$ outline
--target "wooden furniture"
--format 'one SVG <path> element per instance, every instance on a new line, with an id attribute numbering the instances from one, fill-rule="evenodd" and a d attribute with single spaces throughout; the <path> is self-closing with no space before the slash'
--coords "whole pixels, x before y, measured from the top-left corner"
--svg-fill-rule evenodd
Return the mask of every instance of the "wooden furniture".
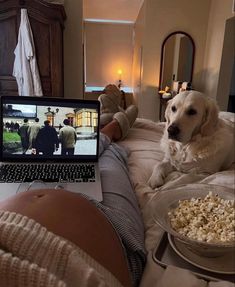
<path id="1" fill-rule="evenodd" d="M 172 98 L 163 98 L 161 93 L 159 93 L 160 101 L 159 116 L 159 120 L 163 122 L 163 121 L 167 121 L 165 119 L 165 108 L 166 110 L 167 102 Z"/>
<path id="2" fill-rule="evenodd" d="M 21 8 L 27 9 L 29 19 L 33 34 L 37 61 L 44 96 L 55 97 L 63 97 L 64 92 L 63 67 L 63 34 L 64 22 L 66 17 L 63 5 L 49 3 L 41 0 L 0 0 L 0 95 L 18 95 L 18 90 L 16 80 L 12 75 L 15 56 L 14 55 L 14 51 L 17 44 L 20 21 Z"/>

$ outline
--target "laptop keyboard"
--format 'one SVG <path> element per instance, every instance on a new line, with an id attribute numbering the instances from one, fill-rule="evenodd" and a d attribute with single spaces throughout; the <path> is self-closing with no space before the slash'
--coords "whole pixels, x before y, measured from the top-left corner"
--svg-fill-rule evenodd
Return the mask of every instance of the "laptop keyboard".
<path id="1" fill-rule="evenodd" d="M 44 182 L 95 182 L 95 164 L 34 164 L 24 164 L 26 165 L 18 164 L 5 164 L 0 166 L 0 182 L 31 182 L 36 180 L 40 180 Z"/>

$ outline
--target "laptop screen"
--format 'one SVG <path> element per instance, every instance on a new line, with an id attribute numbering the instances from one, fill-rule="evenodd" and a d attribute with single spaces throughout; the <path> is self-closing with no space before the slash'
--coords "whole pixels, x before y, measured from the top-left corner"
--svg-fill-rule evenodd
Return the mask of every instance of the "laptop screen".
<path id="1" fill-rule="evenodd" d="M 1 99 L 1 112 L 0 110 L 1 122 L 0 132 L 1 158 L 2 161 L 42 161 L 46 160 L 53 161 L 98 161 L 100 105 L 98 101 L 52 98 L 36 97 L 4 96 Z"/>

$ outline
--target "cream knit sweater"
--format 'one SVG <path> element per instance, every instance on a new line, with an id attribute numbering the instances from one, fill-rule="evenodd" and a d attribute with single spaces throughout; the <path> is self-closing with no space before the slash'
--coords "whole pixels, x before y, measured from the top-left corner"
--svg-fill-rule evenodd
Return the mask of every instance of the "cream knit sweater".
<path id="1" fill-rule="evenodd" d="M 37 286 L 44 287 L 61 287 L 86 286 L 95 287 L 108 286 L 117 287 L 121 285 L 117 279 L 107 270 L 81 249 L 70 242 L 48 231 L 38 223 L 31 219 L 16 213 L 0 211 L 0 287 L 33 287 Z"/>

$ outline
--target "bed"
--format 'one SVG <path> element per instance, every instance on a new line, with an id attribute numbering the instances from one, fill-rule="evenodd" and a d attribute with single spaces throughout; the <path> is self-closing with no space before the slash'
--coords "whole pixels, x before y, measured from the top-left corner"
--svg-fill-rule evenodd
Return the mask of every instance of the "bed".
<path id="1" fill-rule="evenodd" d="M 131 178 L 143 217 L 145 229 L 145 244 L 148 254 L 146 267 L 140 285 L 141 287 L 180 286 L 235 286 L 231 283 L 227 282 L 207 282 L 196 277 L 189 271 L 170 266 L 165 269 L 154 262 L 152 255 L 163 234 L 163 230 L 153 221 L 152 215 L 152 211 L 149 207 L 148 203 L 157 191 L 151 189 L 147 184 L 147 182 L 152 172 L 153 166 L 164 158 L 159 144 L 165 124 L 164 122 L 155 123 L 149 120 L 143 119 L 137 119 L 130 131 L 126 139 L 119 143 L 126 148 L 129 149 L 130 153 L 128 163 Z M 235 188 L 235 163 L 227 170 L 218 172 L 209 176 L 202 174 L 183 174 L 179 172 L 173 172 L 167 176 L 165 184 L 158 189 L 163 189 L 176 188 L 183 184 L 209 184 Z M 233 113 L 224 112 L 220 112 L 220 117 L 224 119 L 226 123 L 234 127 L 235 123 L 235 117 Z"/>

